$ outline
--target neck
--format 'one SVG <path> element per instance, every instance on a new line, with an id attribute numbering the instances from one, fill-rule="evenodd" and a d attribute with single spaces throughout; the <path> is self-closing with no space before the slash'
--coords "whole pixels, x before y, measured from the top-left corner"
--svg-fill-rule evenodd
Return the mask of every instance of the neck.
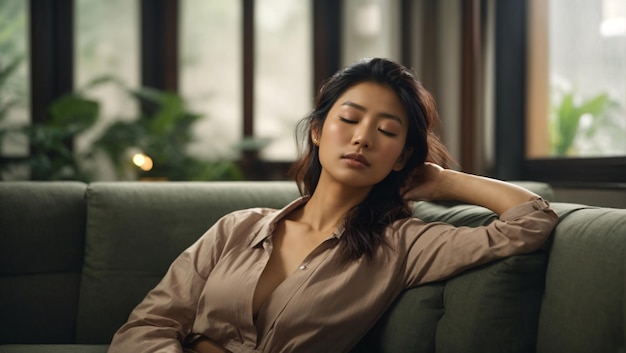
<path id="1" fill-rule="evenodd" d="M 360 189 L 349 188 L 336 183 L 327 183 L 321 177 L 317 187 L 307 204 L 302 209 L 298 217 L 300 221 L 308 224 L 312 229 L 320 231 L 336 228 L 343 220 L 348 212 L 354 207 L 361 203 L 367 196 L 371 188 L 358 188 Z"/>

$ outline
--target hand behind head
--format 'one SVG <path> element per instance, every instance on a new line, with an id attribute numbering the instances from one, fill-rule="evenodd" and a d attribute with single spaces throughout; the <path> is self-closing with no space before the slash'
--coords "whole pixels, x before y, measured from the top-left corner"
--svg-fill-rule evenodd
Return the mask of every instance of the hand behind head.
<path id="1" fill-rule="evenodd" d="M 401 193 L 406 200 L 417 201 L 428 201 L 438 199 L 440 184 L 440 180 L 439 176 L 444 169 L 440 166 L 436 164 L 428 162 L 425 163 L 415 168 L 414 172 L 410 175 L 401 191 Z"/>

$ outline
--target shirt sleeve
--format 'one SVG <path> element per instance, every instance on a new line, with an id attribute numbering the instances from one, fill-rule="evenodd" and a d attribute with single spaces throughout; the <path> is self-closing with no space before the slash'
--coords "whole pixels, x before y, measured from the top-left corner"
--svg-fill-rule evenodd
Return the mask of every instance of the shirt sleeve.
<path id="1" fill-rule="evenodd" d="M 449 224 L 440 222 L 426 223 L 416 218 L 408 221 L 399 226 L 400 245 L 405 256 L 403 270 L 404 287 L 412 287 L 425 283 L 444 279 L 469 268 L 512 255 L 531 252 L 537 249 L 548 239 L 559 218 L 544 199 L 538 198 L 513 207 L 503 213 L 499 218 L 488 225 L 477 227 L 456 227 Z"/>
<path id="2" fill-rule="evenodd" d="M 217 222 L 191 246 L 176 258 L 161 281 L 146 296 L 143 300 L 131 313 L 128 320 L 115 334 L 108 351 L 110 353 L 134 352 L 134 353 L 163 351 L 172 352 L 183 352 L 182 341 L 191 333 L 196 313 L 196 307 L 208 276 L 218 259 L 223 248 L 223 238 L 231 230 L 230 219 L 228 215 Z"/>

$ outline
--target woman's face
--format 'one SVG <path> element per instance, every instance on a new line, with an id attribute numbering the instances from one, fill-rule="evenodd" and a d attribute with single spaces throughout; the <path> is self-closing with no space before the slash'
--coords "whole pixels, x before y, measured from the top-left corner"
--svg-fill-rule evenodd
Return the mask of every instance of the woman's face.
<path id="1" fill-rule="evenodd" d="M 408 121 L 405 110 L 400 100 L 393 90 L 385 86 L 371 82 L 364 82 L 355 85 L 345 91 L 331 108 L 320 131 L 312 129 L 312 138 L 319 146 L 319 157 L 322 168 L 322 178 L 326 177 L 352 187 L 371 187 L 382 180 L 393 170 L 401 170 L 410 154 L 404 150 L 408 127 Z"/>

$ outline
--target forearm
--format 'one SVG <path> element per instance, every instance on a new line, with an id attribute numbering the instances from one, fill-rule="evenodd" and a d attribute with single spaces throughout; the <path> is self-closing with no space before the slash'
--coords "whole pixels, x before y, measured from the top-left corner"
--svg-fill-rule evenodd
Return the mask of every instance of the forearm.
<path id="1" fill-rule="evenodd" d="M 442 171 L 440 177 L 441 178 L 436 199 L 456 200 L 485 207 L 500 215 L 507 210 L 512 207 L 539 197 L 534 193 L 517 185 L 494 179 L 446 169 Z"/>
<path id="2" fill-rule="evenodd" d="M 206 282 L 205 276 L 199 272 L 198 267 L 204 270 L 212 266 L 198 261 L 208 261 L 213 257 L 209 251 L 213 248 L 211 243 L 215 237 L 205 235 L 175 259 L 163 278 L 132 311 L 127 322 L 116 332 L 111 343 L 109 353 L 118 352 L 183 352 L 183 344 L 191 332 L 195 319 L 198 302 Z"/>
<path id="3" fill-rule="evenodd" d="M 190 347 L 191 351 L 199 353 L 229 353 L 229 351 L 218 345 L 207 338 L 203 337 L 193 343 Z"/>
<path id="4" fill-rule="evenodd" d="M 177 332 L 171 328 L 165 327 L 153 327 L 149 325 L 134 326 L 140 324 L 135 322 L 128 322 L 115 334 L 108 349 L 108 353 L 145 352 L 150 352 L 165 351 L 173 353 L 182 353 L 183 349 Z"/>

